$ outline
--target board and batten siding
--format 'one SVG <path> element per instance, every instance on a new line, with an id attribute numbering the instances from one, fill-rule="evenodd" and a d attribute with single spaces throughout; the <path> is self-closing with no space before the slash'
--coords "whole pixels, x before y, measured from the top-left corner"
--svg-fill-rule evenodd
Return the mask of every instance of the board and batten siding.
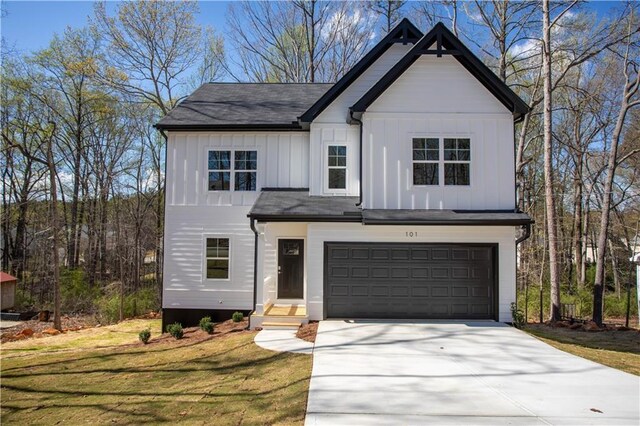
<path id="1" fill-rule="evenodd" d="M 311 141 L 310 148 L 310 154 L 311 162 L 309 166 L 310 180 L 310 196 L 355 196 L 359 194 L 360 177 L 359 172 L 359 126 L 349 125 L 345 123 L 325 124 L 317 124 L 313 122 L 310 128 Z M 328 160 L 327 153 L 329 145 L 343 145 L 347 147 L 347 169 L 346 190 L 332 190 L 328 188 Z"/>
<path id="2" fill-rule="evenodd" d="M 310 223 L 307 227 L 307 310 L 310 320 L 323 320 L 324 297 L 324 242 L 333 242 L 443 243 L 498 243 L 498 321 L 511 321 L 510 304 L 515 301 L 516 260 L 515 227 L 436 226 L 368 226 L 360 224 Z"/>
<path id="3" fill-rule="evenodd" d="M 368 90 L 399 60 L 408 52 L 412 45 L 394 44 L 384 53 L 331 103 L 311 124 L 310 131 L 310 195 L 319 196 L 357 196 L 360 190 L 359 161 L 359 126 L 347 124 L 349 108 Z M 327 188 L 327 146 L 332 145 L 347 145 L 347 186 L 346 191 L 332 191 Z"/>
<path id="4" fill-rule="evenodd" d="M 169 133 L 167 149 L 166 195 L 168 206 L 213 206 L 238 205 L 251 206 L 255 201 L 261 188 L 269 187 L 296 188 L 305 188 L 309 186 L 309 132 L 200 132 L 178 133 Z M 245 150 L 256 150 L 258 156 L 257 191 L 208 191 L 208 152 L 212 149 Z"/>
<path id="5" fill-rule="evenodd" d="M 308 187 L 309 137 L 308 132 L 188 132 L 169 132 L 167 147 L 164 277 L 163 288 L 163 308 L 186 309 L 251 309 L 253 293 L 253 267 L 254 235 L 250 228 L 247 215 L 262 187 Z M 208 170 L 207 158 L 209 149 L 256 150 L 258 156 L 257 191 L 208 191 Z M 205 241 L 207 237 L 230 238 L 230 276 L 228 280 L 209 280 L 205 278 Z"/>
<path id="6" fill-rule="evenodd" d="M 346 123 L 348 118 L 349 108 L 355 104 L 358 100 L 363 95 L 389 71 L 413 46 L 412 44 L 403 45 L 398 43 L 391 46 L 372 64 L 328 106 L 315 119 L 312 123 Z"/>
<path id="7" fill-rule="evenodd" d="M 480 83 L 452 57 L 425 56 L 421 57 L 382 94 L 372 103 L 363 116 L 363 151 L 364 207 L 379 209 L 457 209 L 490 210 L 515 208 L 514 131 L 512 114 Z M 445 138 L 450 137 L 470 138 L 471 144 L 470 186 L 444 186 L 442 180 L 439 186 L 413 186 L 412 139 L 423 137 Z"/>

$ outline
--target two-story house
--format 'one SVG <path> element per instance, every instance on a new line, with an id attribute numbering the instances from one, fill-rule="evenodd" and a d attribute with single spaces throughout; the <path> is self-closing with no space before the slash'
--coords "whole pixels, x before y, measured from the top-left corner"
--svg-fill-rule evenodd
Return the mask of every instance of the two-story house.
<path id="1" fill-rule="evenodd" d="M 531 219 L 516 209 L 514 162 L 514 125 L 529 108 L 441 23 L 424 35 L 407 20 L 403 20 L 335 84 L 268 84 L 212 83 L 201 86 L 156 125 L 167 137 L 165 245 L 163 300 L 164 322 L 192 323 L 206 315 L 220 316 L 237 310 L 251 312 L 251 327 L 329 318 L 457 319 L 511 320 L 510 305 L 515 299 L 517 239 L 526 238 Z"/>

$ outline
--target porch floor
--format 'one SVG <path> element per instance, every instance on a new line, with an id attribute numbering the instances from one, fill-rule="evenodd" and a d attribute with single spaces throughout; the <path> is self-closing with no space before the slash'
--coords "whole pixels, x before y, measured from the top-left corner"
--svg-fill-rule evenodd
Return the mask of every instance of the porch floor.
<path id="1" fill-rule="evenodd" d="M 297 305 L 270 305 L 264 313 L 264 316 L 276 316 L 283 317 L 281 316 L 294 317 L 306 317 L 306 307 Z"/>

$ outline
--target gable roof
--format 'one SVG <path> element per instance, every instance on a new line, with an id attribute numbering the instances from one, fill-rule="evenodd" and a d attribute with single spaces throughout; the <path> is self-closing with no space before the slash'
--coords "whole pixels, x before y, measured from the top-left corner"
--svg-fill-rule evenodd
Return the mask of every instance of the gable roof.
<path id="1" fill-rule="evenodd" d="M 185 99 L 156 124 L 155 127 L 162 130 L 232 130 L 242 129 L 251 130 L 301 130 L 297 117 L 306 110 L 331 87 L 331 84 L 315 83 L 289 83 L 285 84 L 273 83 L 206 83 Z"/>
<path id="2" fill-rule="evenodd" d="M 311 122 L 325 109 L 348 87 L 378 59 L 383 54 L 394 44 L 399 43 L 405 44 L 418 42 L 424 34 L 405 17 L 378 43 L 355 65 L 341 78 L 319 99 L 305 112 L 299 118 L 300 122 L 307 123 Z"/>
<path id="3" fill-rule="evenodd" d="M 369 106 L 386 90 L 422 55 L 451 55 L 487 89 L 508 109 L 513 112 L 514 120 L 520 120 L 529 110 L 528 105 L 503 82 L 478 58 L 443 24 L 439 22 L 413 46 L 405 56 L 401 59 L 349 109 L 356 118 L 360 118 Z M 436 49 L 429 49 L 435 41 Z"/>

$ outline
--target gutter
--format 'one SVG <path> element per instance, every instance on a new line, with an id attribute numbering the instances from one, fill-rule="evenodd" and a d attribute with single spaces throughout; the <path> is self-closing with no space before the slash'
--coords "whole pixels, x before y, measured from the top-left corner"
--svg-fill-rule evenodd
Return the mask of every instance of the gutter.
<path id="1" fill-rule="evenodd" d="M 255 226 L 255 219 L 251 217 L 250 223 L 250 227 L 254 234 L 254 261 L 253 294 L 253 299 L 252 312 L 256 312 L 257 296 L 257 283 L 258 275 L 257 271 L 258 253 L 258 242 L 259 234 Z M 249 330 L 250 328 L 250 318 L 246 329 Z"/>
<path id="2" fill-rule="evenodd" d="M 350 122 L 354 122 L 358 123 L 359 127 L 359 201 L 355 206 L 361 207 L 363 200 L 363 123 L 361 120 L 354 117 L 354 111 L 349 108 Z"/>

